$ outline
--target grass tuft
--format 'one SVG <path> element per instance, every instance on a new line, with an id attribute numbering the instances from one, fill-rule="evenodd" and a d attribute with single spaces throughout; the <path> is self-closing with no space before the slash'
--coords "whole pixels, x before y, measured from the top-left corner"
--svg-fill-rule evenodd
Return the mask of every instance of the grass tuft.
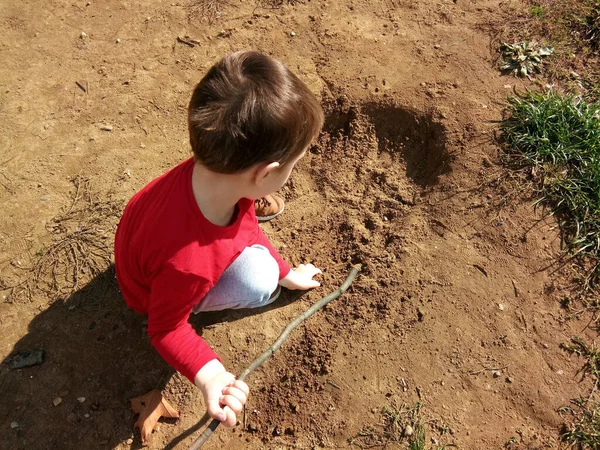
<path id="1" fill-rule="evenodd" d="M 589 12 L 585 18 L 584 31 L 585 29 L 584 39 L 589 42 L 592 48 L 596 50 L 600 47 L 600 0 L 595 0 L 592 5 Z"/>
<path id="2" fill-rule="evenodd" d="M 583 101 L 572 96 L 563 96 L 553 91 L 544 93 L 530 92 L 523 95 L 508 98 L 507 116 L 502 122 L 503 137 L 513 156 L 525 165 L 531 167 L 531 173 L 538 182 L 540 201 L 548 202 L 559 217 L 566 242 L 573 256 L 581 254 L 594 257 L 594 280 L 600 274 L 598 263 L 600 256 L 600 105 Z"/>
<path id="3" fill-rule="evenodd" d="M 578 374 L 582 374 L 582 378 L 589 377 L 593 379 L 593 386 L 591 392 L 587 398 L 579 398 L 571 401 L 572 406 L 566 406 L 559 409 L 560 414 L 570 414 L 573 418 L 571 424 L 563 426 L 562 440 L 572 447 L 583 449 L 600 449 L 600 406 L 596 400 L 600 375 L 600 353 L 594 344 L 588 345 L 579 337 L 573 337 L 570 344 L 562 344 L 561 349 L 585 359 L 585 364 L 578 370 Z"/>
<path id="4" fill-rule="evenodd" d="M 411 406 L 403 404 L 399 406 L 384 406 L 381 410 L 382 422 L 375 426 L 364 426 L 358 434 L 348 439 L 348 443 L 361 449 L 380 448 L 387 448 L 389 444 L 402 444 L 402 447 L 395 446 L 394 448 L 404 448 L 408 450 L 444 450 L 448 446 L 437 443 L 437 439 L 432 438 L 433 446 L 428 445 L 426 434 L 426 423 L 441 436 L 451 431 L 448 426 L 439 424 L 438 420 L 425 421 L 423 417 L 423 402 L 419 401 Z"/>

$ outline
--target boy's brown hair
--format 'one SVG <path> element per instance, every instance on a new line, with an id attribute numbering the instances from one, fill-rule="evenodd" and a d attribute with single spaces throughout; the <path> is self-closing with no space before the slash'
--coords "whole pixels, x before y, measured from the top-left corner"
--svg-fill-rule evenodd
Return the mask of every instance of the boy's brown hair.
<path id="1" fill-rule="evenodd" d="M 188 122 L 191 146 L 196 159 L 209 170 L 220 173 L 236 173 L 261 162 L 278 162 L 282 165 L 300 154 L 317 136 L 323 124 L 323 112 L 320 104 L 304 83 L 297 78 L 284 64 L 269 56 L 253 51 L 239 51 L 225 57 L 213 66 L 195 88 L 188 109 Z"/>

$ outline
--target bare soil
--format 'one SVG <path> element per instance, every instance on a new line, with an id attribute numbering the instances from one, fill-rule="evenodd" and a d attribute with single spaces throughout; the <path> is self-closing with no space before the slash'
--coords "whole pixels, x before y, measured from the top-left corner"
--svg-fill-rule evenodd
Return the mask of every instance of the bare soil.
<path id="1" fill-rule="evenodd" d="M 422 403 L 429 438 L 464 449 L 490 449 L 511 448 L 532 449 L 557 448 L 563 419 L 556 410 L 584 391 L 576 374 L 579 364 L 558 347 L 575 334 L 585 334 L 586 322 L 569 320 L 559 303 L 567 285 L 555 274 L 562 248 L 556 224 L 504 175 L 494 134 L 506 94 L 525 83 L 499 74 L 489 31 L 502 25 L 507 7 L 525 8 L 525 2 L 459 0 L 215 1 L 65 2 L 33 0 L 3 3 L 0 7 L 0 283 L 0 359 L 19 351 L 45 350 L 44 364 L 17 370 L 0 365 L 0 449 L 140 448 L 128 399 L 158 387 L 181 413 L 181 420 L 162 422 L 149 447 L 163 448 L 196 424 L 205 412 L 200 392 L 163 362 L 145 338 L 144 318 L 125 308 L 105 253 L 118 220 L 117 210 L 146 183 L 189 156 L 185 115 L 190 92 L 210 65 L 230 51 L 252 47 L 280 58 L 320 96 L 328 114 L 324 131 L 280 193 L 286 200 L 286 212 L 263 228 L 290 264 L 311 261 L 323 269 L 322 288 L 301 295 L 287 291 L 276 305 L 264 310 L 210 314 L 194 319 L 195 327 L 236 373 L 272 343 L 290 320 L 342 283 L 351 265 L 362 263 L 363 271 L 350 290 L 295 332 L 279 353 L 250 378 L 251 394 L 246 415 L 235 429 L 220 428 L 204 448 L 350 448 L 349 439 L 366 430 L 383 434 L 381 408 Z M 86 229 L 99 245 L 71 249 Z M 47 249 L 62 241 L 66 253 L 47 254 Z M 66 265 L 76 268 L 75 290 L 64 280 L 74 280 Z M 185 449 L 197 434 L 176 440 Z M 39 261 L 45 254 L 52 262 L 41 271 Z M 389 441 L 386 448 L 405 448 L 405 444 Z"/>

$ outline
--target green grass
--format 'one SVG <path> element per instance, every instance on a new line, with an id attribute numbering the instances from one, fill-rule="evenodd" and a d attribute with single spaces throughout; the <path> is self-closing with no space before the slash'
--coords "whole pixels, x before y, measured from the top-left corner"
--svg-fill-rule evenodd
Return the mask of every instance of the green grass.
<path id="1" fill-rule="evenodd" d="M 506 116 L 501 125 L 505 142 L 514 157 L 526 166 L 530 166 L 538 185 L 540 200 L 549 204 L 557 214 L 571 255 L 589 255 L 595 260 L 592 281 L 597 280 L 600 273 L 598 262 L 600 255 L 600 105 L 579 100 L 571 96 L 563 96 L 553 91 L 543 93 L 529 92 L 521 96 L 509 97 Z"/>

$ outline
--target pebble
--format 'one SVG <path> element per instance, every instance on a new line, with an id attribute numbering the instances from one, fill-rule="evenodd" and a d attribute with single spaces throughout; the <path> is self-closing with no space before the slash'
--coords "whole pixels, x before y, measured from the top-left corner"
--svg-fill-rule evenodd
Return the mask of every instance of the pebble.
<path id="1" fill-rule="evenodd" d="M 43 195 L 45 196 L 41 196 L 40 199 L 42 201 L 46 201 L 50 200 L 50 197 L 47 195 Z"/>
<path id="2" fill-rule="evenodd" d="M 439 44 L 435 44 L 434 47 L 436 49 L 440 49 L 441 46 Z"/>
<path id="3" fill-rule="evenodd" d="M 67 417 L 67 421 L 70 423 L 75 423 L 77 420 L 76 415 L 74 413 L 70 413 Z"/>
<path id="4" fill-rule="evenodd" d="M 293 30 L 291 33 L 290 31 L 290 36 L 292 37 L 296 36 L 296 34 Z"/>
<path id="5" fill-rule="evenodd" d="M 121 42 L 120 38 L 117 38 L 116 41 L 117 44 Z"/>
<path id="6" fill-rule="evenodd" d="M 500 311 L 504 311 L 505 308 L 503 304 L 499 303 L 498 306 L 498 307 Z"/>
<path id="7" fill-rule="evenodd" d="M 513 381 L 514 380 L 510 377 L 506 377 L 505 381 L 507 382 L 505 383 L 512 383 Z"/>
<path id="8" fill-rule="evenodd" d="M 85 413 L 84 416 L 85 418 L 89 418 L 90 416 L 90 414 L 89 413 Z"/>
<path id="9" fill-rule="evenodd" d="M 87 37 L 87 33 L 86 33 L 82 31 L 80 35 L 81 40 L 82 39 L 85 39 Z"/>
<path id="10" fill-rule="evenodd" d="M 414 433 L 413 427 L 411 425 L 407 425 L 404 430 L 404 435 L 407 436 L 412 436 Z"/>
<path id="11" fill-rule="evenodd" d="M 78 402 L 83 403 L 87 400 L 86 399 L 85 397 L 79 397 L 77 398 Z"/>
<path id="12" fill-rule="evenodd" d="M 61 402 L 62 404 L 62 399 L 60 397 L 56 397 L 53 401 L 53 405 L 56 406 L 58 406 Z"/>
<path id="13" fill-rule="evenodd" d="M 133 439 L 131 438 L 130 438 L 126 440 L 126 444 L 129 445 L 131 445 L 133 443 Z"/>
<path id="14" fill-rule="evenodd" d="M 104 131 L 108 131 L 109 132 L 113 131 L 113 127 L 110 125 L 101 125 L 100 128 L 100 130 Z"/>
<path id="15" fill-rule="evenodd" d="M 19 427 L 20 426 L 18 422 L 16 421 L 12 421 L 10 425 L 11 429 L 15 429 Z"/>
<path id="16" fill-rule="evenodd" d="M 501 373 L 501 371 L 497 370 L 493 370 L 492 373 L 493 378 L 497 378 L 500 377 Z"/>

